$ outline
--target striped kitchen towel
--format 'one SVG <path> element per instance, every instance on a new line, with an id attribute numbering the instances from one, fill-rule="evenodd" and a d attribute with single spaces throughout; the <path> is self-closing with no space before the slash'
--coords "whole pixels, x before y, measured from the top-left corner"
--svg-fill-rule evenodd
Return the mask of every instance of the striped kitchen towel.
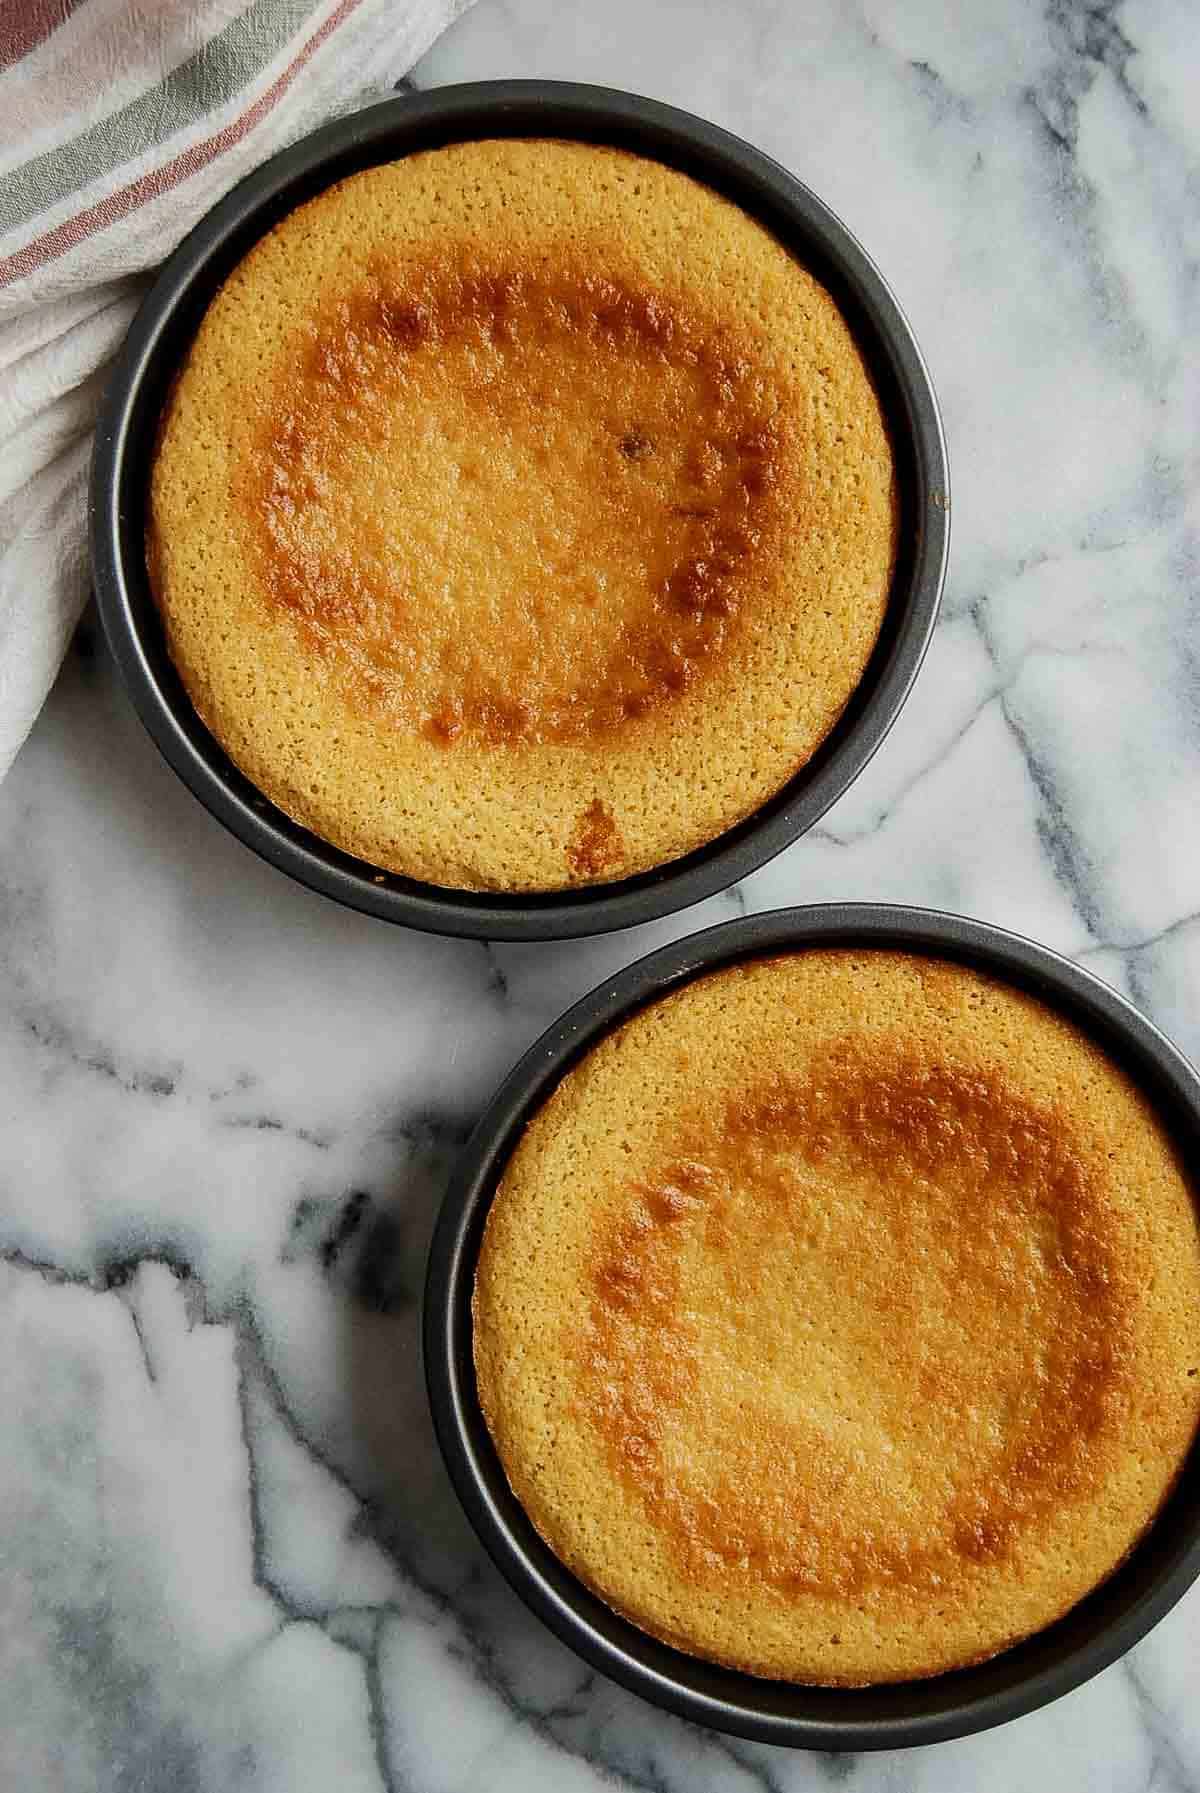
<path id="1" fill-rule="evenodd" d="M 104 376 L 151 271 L 223 192 L 273 152 L 325 120 L 382 94 L 471 0 L 0 0 L 0 778 L 7 769 L 45 699 L 87 594 L 85 511 L 90 436 Z"/>

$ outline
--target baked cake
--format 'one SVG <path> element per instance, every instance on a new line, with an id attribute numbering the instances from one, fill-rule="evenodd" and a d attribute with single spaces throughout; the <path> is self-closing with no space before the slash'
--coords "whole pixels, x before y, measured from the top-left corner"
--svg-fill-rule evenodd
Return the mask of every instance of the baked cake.
<path id="1" fill-rule="evenodd" d="M 683 1650 L 766 1677 L 848 1686 L 920 1678 L 984 1659 L 1052 1622 L 1112 1573 L 1150 1524 L 1174 1482 L 1200 1422 L 1200 1233 L 1193 1196 L 1161 1119 L 1123 1071 L 1068 1021 L 1007 984 L 947 962 L 887 951 L 805 950 L 711 973 L 645 1008 L 586 1055 L 527 1126 L 490 1207 L 473 1296 L 478 1397 L 509 1482 L 540 1534 L 569 1569 L 636 1625 Z"/>
<path id="2" fill-rule="evenodd" d="M 232 272 L 207 311 L 166 404 L 151 475 L 146 558 L 172 656 L 196 709 L 237 765 L 289 816 L 371 865 L 448 887 L 509 891 L 548 890 L 621 878 L 686 855 L 755 811 L 805 764 L 845 709 L 880 633 L 893 567 L 898 518 L 891 448 L 871 378 L 839 307 L 769 232 L 739 208 L 680 172 L 620 150 L 546 139 L 456 143 L 350 176 L 285 217 Z"/>

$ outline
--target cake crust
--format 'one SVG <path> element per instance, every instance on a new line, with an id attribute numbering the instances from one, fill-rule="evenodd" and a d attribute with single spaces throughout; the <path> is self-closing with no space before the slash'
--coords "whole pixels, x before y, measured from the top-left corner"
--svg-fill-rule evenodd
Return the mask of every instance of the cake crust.
<path id="1" fill-rule="evenodd" d="M 353 175 L 287 216 L 237 266 L 209 308 L 166 405 L 151 477 L 146 559 L 173 657 L 195 707 L 237 764 L 286 813 L 371 864 L 448 887 L 521 891 L 611 881 L 681 857 L 755 811 L 805 764 L 836 722 L 860 679 L 882 624 L 895 557 L 897 505 L 890 444 L 869 374 L 837 305 L 761 225 L 684 174 L 621 151 L 546 139 L 455 144 Z"/>
<path id="2" fill-rule="evenodd" d="M 1059 1617 L 1114 1570 L 1145 1531 L 1174 1483 L 1200 1422 L 1200 1231 L 1194 1197 L 1158 1116 L 1131 1080 L 1073 1025 L 1009 985 L 946 962 L 884 951 L 804 951 L 716 972 L 653 1004 L 587 1054 L 529 1124 L 506 1170 L 488 1216 L 474 1293 L 474 1353 L 480 1402 L 509 1481 L 543 1538 L 576 1575 L 638 1626 L 682 1649 L 762 1676 L 850 1686 L 924 1677 L 987 1658 Z"/>

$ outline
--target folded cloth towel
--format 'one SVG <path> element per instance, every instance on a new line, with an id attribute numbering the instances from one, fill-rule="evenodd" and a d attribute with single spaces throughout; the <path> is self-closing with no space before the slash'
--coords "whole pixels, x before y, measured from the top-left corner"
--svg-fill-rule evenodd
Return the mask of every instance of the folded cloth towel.
<path id="1" fill-rule="evenodd" d="M 0 0 L 0 778 L 4 775 L 46 697 L 87 594 L 86 491 L 90 436 L 107 369 L 151 271 L 228 188 L 270 154 L 330 117 L 378 96 L 411 66 L 470 0 Z"/>

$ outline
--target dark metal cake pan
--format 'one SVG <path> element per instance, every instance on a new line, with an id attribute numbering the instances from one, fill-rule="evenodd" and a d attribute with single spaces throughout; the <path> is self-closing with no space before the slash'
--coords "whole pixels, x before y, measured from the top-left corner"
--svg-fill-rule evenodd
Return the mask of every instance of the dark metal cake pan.
<path id="1" fill-rule="evenodd" d="M 361 911 L 433 932 L 507 940 L 570 937 L 630 926 L 694 904 L 756 869 L 816 822 L 866 764 L 895 720 L 920 666 L 935 621 L 948 551 L 948 471 L 942 427 L 930 378 L 909 326 L 883 278 L 855 239 L 814 194 L 764 154 L 707 122 L 657 102 L 595 87 L 536 81 L 503 81 L 456 86 L 389 100 L 326 127 L 272 159 L 217 205 L 171 256 L 133 322 L 110 379 L 95 438 L 90 517 L 93 575 L 102 622 L 119 670 L 141 718 L 168 762 L 206 807 L 247 845 L 302 883 Z M 857 693 L 831 736 L 797 777 L 748 820 L 688 857 L 621 882 L 564 892 L 510 895 L 449 890 L 388 873 L 340 851 L 282 813 L 237 769 L 198 717 L 170 661 L 145 568 L 144 529 L 148 472 L 159 417 L 170 383 L 213 296 L 230 270 L 282 216 L 338 179 L 363 168 L 446 143 L 507 135 L 573 139 L 619 146 L 673 165 L 725 194 L 763 222 L 831 290 L 851 324 L 877 383 L 892 439 L 902 503 L 900 554 L 884 629 Z"/>
<path id="2" fill-rule="evenodd" d="M 501 1571 L 535 1613 L 588 1663 L 652 1702 L 705 1726 L 766 1742 L 823 1750 L 860 1750 L 920 1745 L 980 1731 L 1036 1709 L 1089 1679 L 1128 1650 L 1175 1604 L 1200 1573 L 1200 1441 L 1194 1444 L 1180 1480 L 1147 1534 L 1115 1573 L 1058 1622 L 985 1663 L 922 1681 L 853 1689 L 814 1688 L 763 1680 L 691 1657 L 653 1639 L 610 1610 L 566 1569 L 538 1536 L 509 1487 L 480 1411 L 473 1368 L 471 1303 L 476 1262 L 489 1203 L 525 1124 L 577 1058 L 640 1006 L 704 972 L 746 957 L 813 946 L 882 947 L 931 954 L 972 966 L 1023 988 L 1074 1021 L 1136 1079 L 1164 1117 L 1189 1168 L 1200 1162 L 1200 1078 L 1176 1048 L 1111 987 L 1045 948 L 989 925 L 946 914 L 891 906 L 847 904 L 783 910 L 729 923 L 672 944 L 633 965 L 577 1003 L 529 1050 L 498 1091 L 465 1149 L 439 1218 L 429 1259 L 424 1320 L 425 1369 L 435 1427 L 455 1488 L 476 1530 Z"/>

